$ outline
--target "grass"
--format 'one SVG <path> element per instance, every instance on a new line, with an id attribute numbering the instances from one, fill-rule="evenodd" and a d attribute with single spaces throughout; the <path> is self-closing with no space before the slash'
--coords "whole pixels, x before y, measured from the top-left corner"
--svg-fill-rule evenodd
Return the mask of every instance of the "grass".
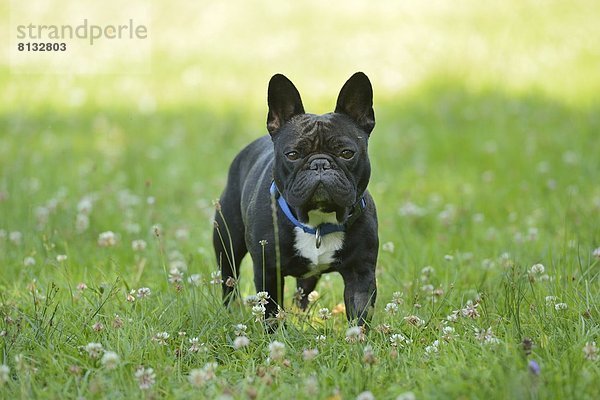
<path id="1" fill-rule="evenodd" d="M 600 361 L 584 353 L 585 344 L 600 343 L 600 257 L 593 252 L 600 247 L 600 140 L 598 51 L 592 44 L 599 35 L 596 2 L 578 1 L 567 8 L 560 2 L 547 2 L 542 9 L 534 2 L 461 3 L 367 7 L 354 2 L 339 11 L 315 1 L 305 8 L 293 5 L 274 10 L 264 3 L 205 8 L 213 23 L 196 24 L 192 5 L 155 9 L 153 53 L 151 74 L 82 76 L 19 74 L 0 64 L 0 266 L 0 363 L 10 369 L 6 375 L 0 370 L 0 398 L 316 398 L 351 399 L 368 390 L 378 399 L 392 399 L 411 391 L 416 398 L 599 398 Z M 362 69 L 373 79 L 377 122 L 370 144 L 373 173 L 370 186 L 380 218 L 379 294 L 371 331 L 364 341 L 348 342 L 345 315 L 335 312 L 327 321 L 318 317 L 321 307 L 337 312 L 342 301 L 341 277 L 329 274 L 318 286 L 319 298 L 305 314 L 291 306 L 293 280 L 286 284 L 287 323 L 274 334 L 267 334 L 241 301 L 226 312 L 220 302 L 220 286 L 209 283 L 216 266 L 210 242 L 214 201 L 223 187 L 229 162 L 246 143 L 264 133 L 266 81 L 273 72 L 284 72 L 297 83 L 308 111 L 329 112 L 340 86 L 353 71 Z M 88 343 L 97 343 L 120 358 L 115 368 L 89 354 Z M 135 374 L 140 366 L 154 370 L 155 383 L 143 391 Z M 254 294 L 249 262 L 242 267 L 241 293 Z M 246 324 L 249 346 L 235 349 L 236 324 Z M 276 340 L 286 345 L 284 358 L 271 357 L 269 345 Z M 98 237 L 107 230 L 117 233 L 114 246 L 100 246 Z M 389 338 L 399 333 L 411 341 L 395 348 Z M 184 269 L 183 282 L 173 282 L 172 266 Z M 183 35 L 202 38 L 197 47 L 182 43 Z M 332 24 L 314 24 L 314 15 L 330 17 Z M 319 350 L 312 360 L 302 356 L 305 349 Z M 134 240 L 145 240 L 145 249 L 132 249 Z M 138 298 L 139 288 L 150 288 L 150 296 Z M 403 293 L 392 312 L 394 292 Z M 198 286 L 186 280 L 198 273 Z M 218 364 L 212 378 L 210 362 Z M 456 322 L 447 320 L 457 310 Z"/>

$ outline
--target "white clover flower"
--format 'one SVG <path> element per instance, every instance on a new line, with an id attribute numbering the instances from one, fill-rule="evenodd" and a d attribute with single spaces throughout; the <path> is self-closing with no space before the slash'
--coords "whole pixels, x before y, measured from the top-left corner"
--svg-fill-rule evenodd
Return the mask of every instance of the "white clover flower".
<path id="1" fill-rule="evenodd" d="M 157 237 L 160 237 L 162 234 L 162 227 L 160 224 L 156 224 L 154 225 L 153 225 L 150 231 L 150 233 Z"/>
<path id="2" fill-rule="evenodd" d="M 215 285 L 222 284 L 223 282 L 221 275 L 221 271 L 220 270 L 216 270 L 216 271 L 211 272 L 211 278 L 210 283 Z"/>
<path id="3" fill-rule="evenodd" d="M 303 358 L 304 361 L 308 361 L 312 360 L 319 354 L 319 350 L 316 348 L 312 349 L 304 349 L 302 354 Z"/>
<path id="4" fill-rule="evenodd" d="M 175 232 L 175 238 L 180 241 L 184 241 L 189 239 L 189 230 L 186 228 L 178 228 Z"/>
<path id="5" fill-rule="evenodd" d="M 56 256 L 56 260 L 61 263 L 67 260 L 67 255 L 61 254 L 60 254 Z"/>
<path id="6" fill-rule="evenodd" d="M 313 303 L 317 301 L 318 300 L 320 296 L 318 292 L 317 291 L 313 291 L 309 293 L 307 297 L 309 302 L 309 303 Z"/>
<path id="7" fill-rule="evenodd" d="M 247 346 L 250 344 L 250 340 L 245 336 L 238 336 L 234 339 L 233 343 L 233 347 L 236 349 L 239 349 Z"/>
<path id="8" fill-rule="evenodd" d="M 419 327 L 425 324 L 425 321 L 419 317 L 415 315 L 410 315 L 405 317 L 404 316 L 404 321 L 414 326 Z"/>
<path id="9" fill-rule="evenodd" d="M 583 351 L 585 359 L 592 361 L 596 361 L 599 358 L 598 349 L 595 342 L 586 342 L 585 346 L 583 347 Z"/>
<path id="10" fill-rule="evenodd" d="M 16 368 L 18 371 L 22 371 L 26 366 L 26 361 L 25 357 L 22 353 L 18 353 L 20 354 L 15 355 L 14 359 L 16 367 Z"/>
<path id="11" fill-rule="evenodd" d="M 255 318 L 255 322 L 259 322 L 264 319 L 265 314 L 266 310 L 265 306 L 261 304 L 258 304 L 252 307 L 252 314 Z"/>
<path id="12" fill-rule="evenodd" d="M 122 224 L 124 230 L 131 234 L 138 234 L 141 232 L 141 228 L 139 224 L 129 221 L 127 221 Z"/>
<path id="13" fill-rule="evenodd" d="M 315 342 L 319 343 L 327 341 L 326 340 L 326 336 L 324 335 L 317 335 L 315 338 Z"/>
<path id="14" fill-rule="evenodd" d="M 270 297 L 267 291 L 261 291 L 256 294 L 257 302 L 262 305 L 266 305 L 267 304 Z"/>
<path id="15" fill-rule="evenodd" d="M 174 259 L 170 261 L 169 264 L 170 269 L 177 269 L 183 272 L 186 272 L 188 268 L 188 267 L 185 261 L 181 259 Z"/>
<path id="16" fill-rule="evenodd" d="M 397 395 L 396 400 L 416 400 L 416 397 L 414 393 L 410 391 Z"/>
<path id="17" fill-rule="evenodd" d="M 123 319 L 117 314 L 115 314 L 112 323 L 112 327 L 116 329 L 119 329 L 123 327 L 124 323 Z"/>
<path id="18" fill-rule="evenodd" d="M 154 372 L 153 368 L 144 368 L 143 366 L 139 366 L 134 375 L 138 383 L 139 388 L 142 390 L 147 390 L 151 388 L 155 383 L 156 376 Z"/>
<path id="19" fill-rule="evenodd" d="M 554 279 L 552 278 L 547 274 L 543 274 L 538 277 L 539 281 L 551 281 Z"/>
<path id="20" fill-rule="evenodd" d="M 19 245 L 21 244 L 23 235 L 22 234 L 20 231 L 13 231 L 9 233 L 9 241 L 13 243 L 15 245 Z"/>
<path id="21" fill-rule="evenodd" d="M 430 284 L 426 284 L 421 287 L 421 291 L 426 292 L 424 293 L 432 294 L 434 290 L 434 286 Z"/>
<path id="22" fill-rule="evenodd" d="M 409 201 L 406 201 L 398 210 L 399 215 L 409 217 L 419 217 L 423 216 L 427 213 L 425 209 L 420 207 L 417 205 Z"/>
<path id="23" fill-rule="evenodd" d="M 89 196 L 85 196 L 79 201 L 77 205 L 77 209 L 78 213 L 86 215 L 88 215 L 91 213 L 93 206 L 93 201 L 91 197 Z"/>
<path id="24" fill-rule="evenodd" d="M 170 337 L 170 334 L 167 332 L 159 332 L 154 335 L 152 339 L 154 341 L 160 345 L 167 345 L 167 341 Z"/>
<path id="25" fill-rule="evenodd" d="M 90 223 L 89 218 L 89 216 L 85 214 L 77 214 L 75 224 L 76 229 L 78 233 L 82 233 L 86 231 L 89 227 Z"/>
<path id="26" fill-rule="evenodd" d="M 149 297 L 151 294 L 151 289 L 146 287 L 142 287 L 137 290 L 137 297 L 141 299 Z"/>
<path id="27" fill-rule="evenodd" d="M 101 364 L 108 370 L 112 370 L 116 368 L 120 362 L 120 358 L 117 353 L 116 353 L 112 351 L 106 351 L 103 356 L 101 360 Z"/>
<path id="28" fill-rule="evenodd" d="M 390 333 L 392 329 L 390 325 L 388 324 L 383 323 L 376 326 L 375 329 L 376 331 L 384 334 L 385 335 L 390 334 Z"/>
<path id="29" fill-rule="evenodd" d="M 10 367 L 4 364 L 3 364 L 1 365 L 0 366 L 0 387 L 9 382 L 10 378 Z"/>
<path id="30" fill-rule="evenodd" d="M 218 366 L 219 365 L 215 362 L 209 362 L 204 365 L 203 370 L 205 373 L 206 378 L 209 380 L 214 379 L 216 376 L 216 370 Z"/>
<path id="31" fill-rule="evenodd" d="M 387 242 L 382 245 L 382 250 L 386 252 L 393 253 L 395 249 L 394 243 L 390 241 L 391 242 Z"/>
<path id="32" fill-rule="evenodd" d="M 435 271 L 435 269 L 431 266 L 426 266 L 422 268 L 421 273 L 423 275 L 428 277 L 432 275 Z"/>
<path id="33" fill-rule="evenodd" d="M 536 241 L 538 238 L 538 229 L 535 227 L 531 227 L 528 229 L 528 233 L 527 237 L 529 241 Z"/>
<path id="34" fill-rule="evenodd" d="M 207 351 L 206 345 L 203 343 L 201 343 L 198 337 L 195 337 L 188 339 L 189 344 L 190 342 L 189 352 L 193 353 L 197 353 L 201 351 Z"/>
<path id="35" fill-rule="evenodd" d="M 442 338 L 447 341 L 449 341 L 453 339 L 459 335 L 457 335 L 455 334 L 455 330 L 453 327 L 449 326 L 446 326 L 442 328 Z"/>
<path id="36" fill-rule="evenodd" d="M 579 161 L 579 154 L 575 152 L 570 150 L 565 152 L 564 151 L 562 158 L 564 163 L 570 165 L 576 165 Z"/>
<path id="37" fill-rule="evenodd" d="M 482 223 L 485 219 L 485 215 L 481 213 L 474 213 L 472 217 L 472 221 L 475 223 Z"/>
<path id="38" fill-rule="evenodd" d="M 282 360 L 285 355 L 285 344 L 281 342 L 277 341 L 274 341 L 269 344 L 269 348 L 270 358 L 272 360 Z"/>
<path id="39" fill-rule="evenodd" d="M 440 341 L 436 340 L 430 345 L 425 347 L 425 352 L 429 354 L 433 353 L 437 353 L 439 350 L 439 342 Z"/>
<path id="40" fill-rule="evenodd" d="M 199 274 L 192 274 L 187 278 L 187 282 L 193 286 L 200 286 L 201 282 L 201 275 Z"/>
<path id="41" fill-rule="evenodd" d="M 348 328 L 346 332 L 346 338 L 345 338 L 348 343 L 354 343 L 359 341 L 363 341 L 365 340 L 365 336 L 363 332 L 362 327 L 358 326 L 355 326 Z"/>
<path id="42" fill-rule="evenodd" d="M 24 266 L 28 267 L 36 264 L 35 258 L 28 256 L 30 257 L 25 257 L 23 261 Z"/>
<path id="43" fill-rule="evenodd" d="M 102 247 L 112 247 L 116 245 L 117 239 L 116 235 L 114 232 L 110 231 L 106 231 L 99 234 L 98 241 L 97 241 L 99 246 Z"/>
<path id="44" fill-rule="evenodd" d="M 135 302 L 136 298 L 134 295 L 136 294 L 136 291 L 137 290 L 133 289 L 129 292 L 131 293 L 126 294 L 126 301 L 131 303 L 134 302 Z"/>
<path id="45" fill-rule="evenodd" d="M 303 385 L 305 393 L 310 396 L 317 396 L 319 393 L 319 383 L 317 377 L 313 374 L 309 376 L 303 381 Z"/>
<path id="46" fill-rule="evenodd" d="M 366 345 L 363 350 L 363 362 L 366 364 L 371 365 L 376 363 L 377 361 L 375 354 L 371 345 Z"/>
<path id="47" fill-rule="evenodd" d="M 357 395 L 356 400 L 375 400 L 375 398 L 371 391 L 363 391 Z"/>
<path id="48" fill-rule="evenodd" d="M 104 351 L 102 344 L 92 342 L 87 344 L 84 348 L 84 349 L 88 354 L 90 358 L 96 359 L 100 357 Z"/>
<path id="49" fill-rule="evenodd" d="M 599 247 L 595 249 L 594 249 L 592 253 L 592 255 L 596 258 L 600 259 L 600 247 Z"/>
<path id="50" fill-rule="evenodd" d="M 545 299 L 546 305 L 549 306 L 554 306 L 558 300 L 556 296 L 546 296 Z"/>
<path id="51" fill-rule="evenodd" d="M 134 251 L 139 252 L 143 251 L 147 248 L 147 244 L 145 240 L 141 239 L 135 239 L 137 240 L 133 240 L 131 244 L 133 252 Z"/>
<path id="52" fill-rule="evenodd" d="M 462 316 L 474 319 L 478 318 L 480 315 L 477 309 L 479 305 L 479 303 L 475 303 L 475 304 L 470 300 L 468 300 L 465 307 L 464 308 L 460 310 L 462 315 Z"/>
<path id="53" fill-rule="evenodd" d="M 537 167 L 537 171 L 541 174 L 545 174 L 549 172 L 550 168 L 550 164 L 546 161 L 542 161 L 538 163 Z"/>
<path id="54" fill-rule="evenodd" d="M 244 300 L 244 304 L 248 306 L 254 306 L 258 304 L 259 302 L 259 298 L 254 294 L 250 295 L 248 295 Z"/>
<path id="55" fill-rule="evenodd" d="M 487 329 L 481 329 L 475 328 L 475 335 L 476 339 L 482 343 L 487 344 L 496 344 L 500 343 L 500 340 L 495 337 L 492 331 L 491 327 Z"/>
<path id="56" fill-rule="evenodd" d="M 385 310 L 386 313 L 394 315 L 395 314 L 398 312 L 398 304 L 393 302 L 391 303 L 387 303 L 384 310 Z"/>
<path id="57" fill-rule="evenodd" d="M 188 382 L 194 387 L 198 388 L 204 386 L 206 382 L 207 381 L 205 372 L 201 369 L 192 369 L 189 374 L 188 377 Z"/>
<path id="58" fill-rule="evenodd" d="M 398 333 L 391 335 L 389 340 L 392 347 L 398 347 L 403 348 L 404 346 L 412 343 L 412 340 L 407 338 L 403 334 L 399 333 Z"/>
<path id="59" fill-rule="evenodd" d="M 177 268 L 171 268 L 169 272 L 168 281 L 173 284 L 181 283 L 183 280 L 184 273 L 182 271 Z"/>
<path id="60" fill-rule="evenodd" d="M 555 310 L 559 311 L 566 310 L 568 307 L 569 306 L 565 303 L 557 303 L 554 305 L 555 309 Z"/>
<path id="61" fill-rule="evenodd" d="M 238 324 L 234 325 L 234 332 L 236 336 L 245 336 L 246 334 L 247 326 L 244 324 Z"/>
<path id="62" fill-rule="evenodd" d="M 396 304 L 401 305 L 404 303 L 403 294 L 402 292 L 397 291 L 392 294 L 392 302 Z"/>
<path id="63" fill-rule="evenodd" d="M 543 265 L 538 263 L 539 264 L 535 264 L 530 268 L 529 272 L 534 275 L 540 275 L 544 273 L 545 269 Z"/>
<path id="64" fill-rule="evenodd" d="M 318 314 L 319 318 L 323 320 L 327 320 L 331 318 L 332 316 L 332 314 L 328 308 L 322 308 L 318 310 Z"/>
<path id="65" fill-rule="evenodd" d="M 275 313 L 275 318 L 279 321 L 283 321 L 286 319 L 287 315 L 287 314 L 283 309 L 278 306 L 277 311 L 276 315 Z"/>

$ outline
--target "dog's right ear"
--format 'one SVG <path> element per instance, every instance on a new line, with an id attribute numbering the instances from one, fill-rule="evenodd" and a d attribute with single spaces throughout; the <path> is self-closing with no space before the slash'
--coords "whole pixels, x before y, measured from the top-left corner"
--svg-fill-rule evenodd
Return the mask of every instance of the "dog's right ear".
<path id="1" fill-rule="evenodd" d="M 276 131 L 294 116 L 305 112 L 299 92 L 294 85 L 288 78 L 281 74 L 276 74 L 270 80 L 268 90 L 268 105 L 269 109 L 267 119 L 267 129 L 272 136 Z"/>

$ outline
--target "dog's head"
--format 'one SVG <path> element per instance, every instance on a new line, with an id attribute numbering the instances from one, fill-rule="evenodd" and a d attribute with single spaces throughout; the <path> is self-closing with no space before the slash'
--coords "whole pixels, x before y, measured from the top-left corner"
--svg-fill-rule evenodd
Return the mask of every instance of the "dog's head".
<path id="1" fill-rule="evenodd" d="M 338 223 L 343 223 L 354 205 L 358 202 L 365 191 L 370 177 L 370 164 L 367 150 L 369 137 L 375 124 L 372 100 L 373 95 L 371 83 L 365 73 L 357 72 L 345 83 L 339 94 L 334 112 L 322 115 L 306 114 L 304 109 L 299 92 L 290 80 L 281 74 L 274 75 L 269 82 L 267 127 L 273 141 L 275 154 L 274 179 L 277 186 L 301 221 L 308 222 L 308 212 L 314 210 L 329 213 L 335 212 Z"/>

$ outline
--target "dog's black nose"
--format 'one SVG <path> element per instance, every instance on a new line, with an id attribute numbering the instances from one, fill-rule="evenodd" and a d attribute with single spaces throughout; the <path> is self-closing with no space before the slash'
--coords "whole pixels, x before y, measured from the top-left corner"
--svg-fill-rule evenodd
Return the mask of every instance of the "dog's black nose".
<path id="1" fill-rule="evenodd" d="M 316 158 L 310 162 L 309 167 L 312 170 L 318 171 L 321 170 L 323 171 L 331 169 L 331 164 L 329 160 L 325 158 Z"/>

